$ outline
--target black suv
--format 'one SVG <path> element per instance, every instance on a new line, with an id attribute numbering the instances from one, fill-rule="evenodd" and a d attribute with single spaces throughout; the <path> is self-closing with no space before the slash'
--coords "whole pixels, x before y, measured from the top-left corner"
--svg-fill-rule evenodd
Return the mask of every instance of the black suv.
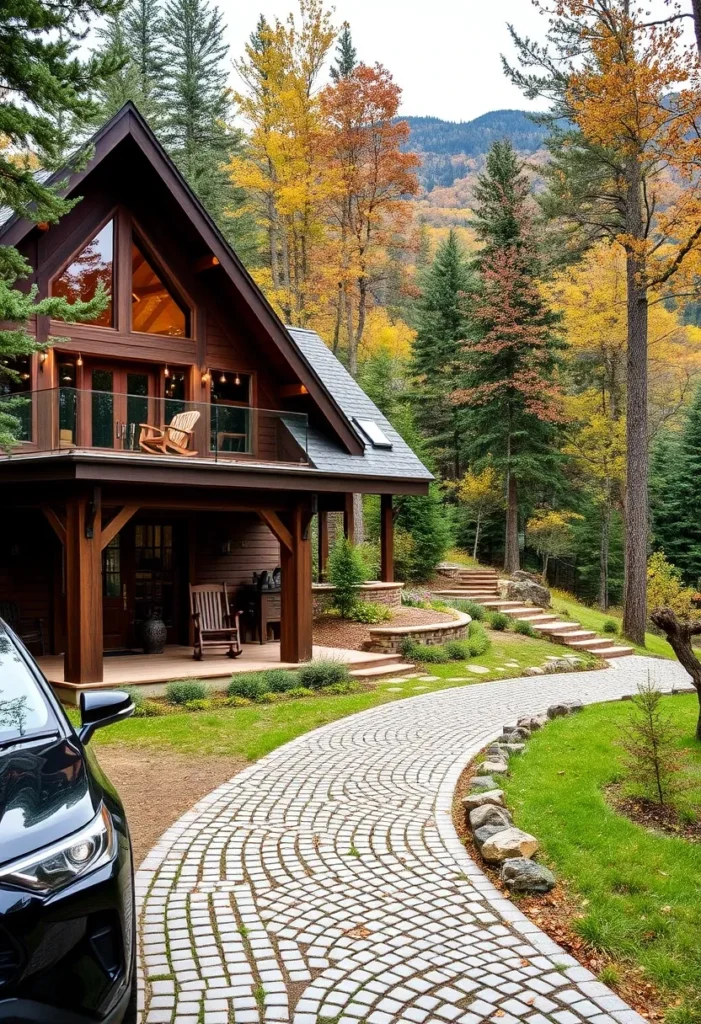
<path id="1" fill-rule="evenodd" d="M 116 691 L 96 691 L 81 694 L 81 726 L 76 732 L 31 656 L 10 629 L 0 620 L 0 1022 L 49 1024 L 135 1024 L 137 1018 L 134 892 L 130 839 L 122 803 L 86 744 L 96 728 L 128 717 L 134 710 L 129 695 Z"/>

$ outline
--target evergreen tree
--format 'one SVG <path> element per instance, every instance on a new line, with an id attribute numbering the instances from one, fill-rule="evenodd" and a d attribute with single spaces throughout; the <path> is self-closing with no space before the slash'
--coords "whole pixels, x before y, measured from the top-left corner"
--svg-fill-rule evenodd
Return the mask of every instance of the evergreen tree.
<path id="1" fill-rule="evenodd" d="M 162 112 L 160 85 L 164 69 L 164 23 L 160 8 L 160 0 L 129 0 L 123 11 L 97 30 L 101 43 L 100 52 L 113 55 L 120 65 L 120 70 L 106 81 L 98 96 L 100 107 L 98 119 L 100 123 L 112 116 L 130 99 L 155 131 L 159 128 Z"/>
<path id="2" fill-rule="evenodd" d="M 357 53 L 352 41 L 349 22 L 344 22 L 338 37 L 336 48 L 337 55 L 334 63 L 330 69 L 330 75 L 332 80 L 336 82 L 351 75 L 357 63 Z"/>
<path id="3" fill-rule="evenodd" d="M 33 174 L 37 161 L 31 154 L 41 153 L 49 166 L 59 163 L 65 146 L 65 126 L 69 118 L 87 121 L 95 111 L 90 95 L 117 67 L 112 59 L 94 55 L 83 61 L 76 55 L 91 18 L 113 16 L 119 9 L 119 0 L 67 0 L 59 5 L 41 0 L 5 0 L 0 8 L 0 80 L 4 88 L 0 115 L 0 205 L 36 222 L 46 221 L 54 223 L 78 201 L 67 201 Z M 34 339 L 25 329 L 31 316 L 42 315 L 73 321 L 92 318 L 104 309 L 107 299 L 101 288 L 91 302 L 70 304 L 58 297 L 37 301 L 37 288 L 15 288 L 17 282 L 30 276 L 31 266 L 13 247 L 0 246 L 0 382 L 13 377 L 12 358 L 29 354 L 36 348 Z M 0 419 L 0 446 L 9 446 L 18 423 L 5 402 Z"/>
<path id="4" fill-rule="evenodd" d="M 244 200 L 242 191 L 233 187 L 226 167 L 232 158 L 242 150 L 243 133 L 230 127 L 231 103 L 226 83 L 228 47 L 224 40 L 224 27 L 220 11 L 206 0 L 169 0 L 164 10 L 165 58 L 163 69 L 163 119 L 160 135 L 170 154 L 216 223 L 247 263 L 255 259 L 256 235 L 251 217 L 236 215 Z"/>
<path id="5" fill-rule="evenodd" d="M 530 239 L 531 229 L 526 207 L 530 187 L 510 142 L 496 142 L 489 151 L 485 172 L 479 177 L 475 192 L 476 230 L 483 245 L 475 261 L 480 283 L 472 297 L 470 335 L 463 347 L 464 366 L 460 386 L 453 396 L 465 412 L 464 447 L 469 460 L 478 465 L 488 458 L 506 482 L 507 507 L 504 568 L 510 573 L 519 567 L 518 519 L 523 490 L 535 486 L 544 494 L 558 485 L 560 457 L 557 450 L 556 423 L 559 417 L 559 395 L 553 381 L 560 344 L 555 332 L 558 317 L 546 307 L 538 286 L 539 260 Z"/>
<path id="6" fill-rule="evenodd" d="M 432 264 L 424 276 L 422 295 L 416 312 L 417 336 L 414 344 L 412 370 L 416 380 L 413 397 L 417 425 L 425 438 L 429 449 L 443 475 L 455 479 L 460 475 L 461 429 L 462 416 L 451 399 L 451 393 L 455 388 L 462 347 L 468 328 L 465 297 L 471 278 L 465 255 L 452 228 L 447 238 L 439 247 Z"/>

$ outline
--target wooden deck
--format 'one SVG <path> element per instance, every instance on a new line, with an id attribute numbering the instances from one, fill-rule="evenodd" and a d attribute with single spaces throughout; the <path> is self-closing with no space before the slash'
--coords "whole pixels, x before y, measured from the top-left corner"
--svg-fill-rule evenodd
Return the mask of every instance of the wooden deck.
<path id="1" fill-rule="evenodd" d="M 192 647 L 168 646 L 162 655 L 136 654 L 104 658 L 104 677 L 102 682 L 79 684 L 65 683 L 64 678 L 64 660 L 62 655 L 39 657 L 37 662 L 60 698 L 67 703 L 77 703 L 80 691 L 137 685 L 144 688 L 144 693 L 153 695 L 162 692 L 169 681 L 186 677 L 212 681 L 213 686 L 224 687 L 232 674 L 274 668 L 298 668 L 294 664 L 280 662 L 278 641 L 265 644 L 243 644 L 243 654 L 234 660 L 219 654 L 206 655 L 199 663 L 192 658 Z M 348 664 L 353 668 L 367 668 L 397 661 L 396 656 L 338 648 L 313 646 L 313 658 L 336 660 Z"/>

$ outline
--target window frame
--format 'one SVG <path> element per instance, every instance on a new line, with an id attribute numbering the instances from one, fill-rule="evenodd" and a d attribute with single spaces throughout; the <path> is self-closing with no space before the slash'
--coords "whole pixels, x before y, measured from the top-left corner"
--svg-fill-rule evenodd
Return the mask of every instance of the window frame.
<path id="1" fill-rule="evenodd" d="M 122 228 L 119 207 L 114 207 L 75 248 L 67 259 L 63 261 L 59 269 L 50 276 L 48 284 L 48 296 L 54 297 L 54 285 L 63 275 L 92 240 L 98 236 L 108 223 L 113 222 L 112 255 L 112 289 L 111 293 L 112 313 L 112 322 L 109 326 L 88 321 L 51 321 L 70 327 L 88 328 L 92 330 L 119 333 L 120 327 L 118 320 L 119 314 L 119 297 L 120 281 L 119 267 L 120 235 Z"/>
<path id="2" fill-rule="evenodd" d="M 158 255 L 156 250 L 142 229 L 131 215 L 127 215 L 129 222 L 129 245 L 124 244 L 123 251 L 126 257 L 128 247 L 128 262 L 125 257 L 125 277 L 128 271 L 127 289 L 128 293 L 128 320 L 126 331 L 141 338 L 166 338 L 173 337 L 186 341 L 195 341 L 195 325 L 196 307 L 190 296 L 185 293 L 181 285 L 176 284 L 172 275 Z M 141 251 L 151 268 L 155 272 L 185 316 L 187 332 L 182 335 L 167 335 L 134 330 L 132 320 L 132 245 Z"/>

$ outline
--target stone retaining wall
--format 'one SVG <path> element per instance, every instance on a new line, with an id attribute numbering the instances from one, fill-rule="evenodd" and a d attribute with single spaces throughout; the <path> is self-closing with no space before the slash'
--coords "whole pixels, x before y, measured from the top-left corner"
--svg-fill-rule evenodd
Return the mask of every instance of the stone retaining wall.
<path id="1" fill-rule="evenodd" d="M 468 628 L 471 618 L 468 614 L 455 611 L 455 620 L 416 626 L 401 626 L 369 627 L 371 639 L 366 648 L 373 651 L 387 653 L 394 653 L 399 652 L 403 641 L 409 637 L 417 643 L 427 645 L 439 645 L 451 640 L 462 640 L 468 637 Z"/>
<path id="2" fill-rule="evenodd" d="M 404 584 L 397 582 L 388 583 L 379 581 L 372 581 L 361 585 L 358 589 L 358 598 L 364 602 L 382 604 L 392 608 L 401 608 L 401 594 Z M 312 585 L 314 615 L 317 616 L 332 607 L 334 588 L 330 583 L 316 583 Z"/>

